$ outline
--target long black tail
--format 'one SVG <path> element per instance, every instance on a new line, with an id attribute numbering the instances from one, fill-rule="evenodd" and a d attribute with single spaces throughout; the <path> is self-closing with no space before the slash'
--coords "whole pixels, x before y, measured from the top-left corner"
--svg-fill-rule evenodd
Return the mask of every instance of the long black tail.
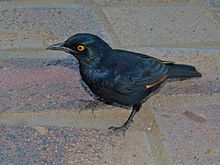
<path id="1" fill-rule="evenodd" d="M 169 64 L 167 65 L 170 69 L 169 76 L 167 77 L 172 78 L 183 78 L 198 77 L 202 77 L 202 74 L 196 70 L 197 69 L 193 66 L 181 64 Z"/>

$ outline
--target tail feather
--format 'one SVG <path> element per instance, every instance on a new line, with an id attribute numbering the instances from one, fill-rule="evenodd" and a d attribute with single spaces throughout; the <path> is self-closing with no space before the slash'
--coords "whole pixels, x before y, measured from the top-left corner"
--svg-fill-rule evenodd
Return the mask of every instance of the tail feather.
<path id="1" fill-rule="evenodd" d="M 169 64 L 166 66 L 168 66 L 170 71 L 168 77 L 171 78 L 183 78 L 198 77 L 202 77 L 202 74 L 196 70 L 197 69 L 193 66 L 181 64 Z"/>

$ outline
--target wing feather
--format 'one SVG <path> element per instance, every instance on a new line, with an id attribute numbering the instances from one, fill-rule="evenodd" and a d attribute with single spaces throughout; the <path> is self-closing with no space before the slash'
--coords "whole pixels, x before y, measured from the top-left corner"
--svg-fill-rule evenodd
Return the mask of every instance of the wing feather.
<path id="1" fill-rule="evenodd" d="M 163 62 L 158 59 L 152 58 L 149 56 L 145 56 L 141 54 L 141 56 L 137 56 L 136 52 L 135 54 L 131 52 L 124 52 L 125 55 L 121 54 L 123 53 L 117 54 L 117 58 L 110 60 L 120 60 L 120 63 L 119 61 L 115 62 L 114 68 L 115 67 L 113 76 L 113 81 L 109 80 L 109 84 L 110 88 L 118 92 L 118 93 L 129 94 L 140 91 L 141 90 L 145 90 L 155 86 L 161 83 L 167 79 L 169 70 L 168 69 L 168 68 Z"/>

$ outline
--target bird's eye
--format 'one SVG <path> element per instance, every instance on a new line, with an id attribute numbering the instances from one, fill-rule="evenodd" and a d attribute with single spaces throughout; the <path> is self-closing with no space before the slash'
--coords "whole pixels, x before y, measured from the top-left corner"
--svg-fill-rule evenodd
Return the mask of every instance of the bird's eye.
<path id="1" fill-rule="evenodd" d="M 78 45 L 77 48 L 78 51 L 81 52 L 85 50 L 85 46 L 81 45 Z"/>

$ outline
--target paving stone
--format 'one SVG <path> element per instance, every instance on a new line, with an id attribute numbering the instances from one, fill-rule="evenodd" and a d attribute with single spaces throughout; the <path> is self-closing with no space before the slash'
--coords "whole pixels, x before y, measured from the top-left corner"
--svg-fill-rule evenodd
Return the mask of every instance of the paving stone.
<path id="1" fill-rule="evenodd" d="M 190 2 L 190 0 L 125 0 L 121 1 L 115 0 L 95 0 L 96 3 L 99 4 L 112 6 L 113 5 L 118 6 L 122 5 L 120 6 L 124 5 L 122 6 L 130 5 L 130 6 L 143 4 L 156 3 L 183 3 Z"/>
<path id="2" fill-rule="evenodd" d="M 213 7 L 218 8 L 220 7 L 220 1 L 218 0 L 206 0 L 206 2 L 207 2 L 209 7 Z"/>
<path id="3" fill-rule="evenodd" d="M 176 45 L 181 44 L 192 45 L 219 45 L 220 37 L 220 24 L 215 21 L 209 13 L 205 10 L 201 8 L 184 6 L 173 6 L 171 5 L 167 6 L 159 5 L 150 7 L 143 6 L 128 8 L 130 7 L 109 7 L 103 8 L 103 10 L 111 24 L 119 39 L 122 45 L 126 47 L 133 46 L 145 46 Z"/>
<path id="4" fill-rule="evenodd" d="M 171 164 L 193 164 L 197 165 L 218 164 L 220 163 L 220 154 L 219 150 L 220 144 L 220 120 L 219 116 L 220 104 L 219 105 L 220 94 L 210 96 L 198 95 L 185 96 L 187 95 L 174 95 L 165 97 L 161 97 L 158 95 L 152 96 L 156 98 L 152 100 L 153 107 L 149 108 L 154 111 L 155 117 L 156 123 L 157 123 L 164 139 L 163 141 Z M 178 107 L 175 105 L 180 105 Z"/>
<path id="5" fill-rule="evenodd" d="M 151 145 L 146 143 L 150 142 L 146 139 L 146 134 L 145 132 L 135 131 L 131 131 L 133 132 L 129 132 L 126 134 L 127 138 L 115 143 L 114 147 L 113 147 L 110 145 L 105 148 L 106 150 L 106 154 L 105 158 L 106 164 L 113 165 L 117 164 L 124 165 L 144 164 L 148 165 L 152 165 L 157 164 L 157 160 L 156 162 L 153 158 L 153 153 L 149 152 L 151 150 L 150 146 Z M 136 137 L 136 139 L 134 142 L 134 137 Z M 129 160 L 128 158 L 129 156 Z"/>
<path id="6" fill-rule="evenodd" d="M 1 164 L 66 164 L 103 164 L 103 148 L 107 142 L 111 146 L 112 139 L 107 137 L 102 131 L 81 129 L 69 128 L 43 127 L 46 131 L 43 133 L 36 127 L 35 129 L 28 126 L 15 126 L 1 125 L 1 133 L 0 137 L 1 141 L 1 154 L 0 156 Z"/>
<path id="7" fill-rule="evenodd" d="M 24 3 L 12 5 L 6 3 L 0 2 L 4 4 L 0 9 L 0 22 L 1 20 L 0 29 L 0 49 L 19 48 L 44 48 L 50 44 L 53 43 L 65 40 L 70 36 L 76 33 L 83 32 L 88 32 L 92 33 L 97 34 L 105 39 L 110 42 L 111 40 L 111 34 L 107 31 L 103 25 L 91 9 L 85 6 L 78 4 L 62 4 L 58 3 L 42 4 L 26 4 Z"/>
<path id="8" fill-rule="evenodd" d="M 73 107 L 79 105 L 80 100 L 87 100 L 92 98 L 83 90 L 83 88 L 80 84 L 80 78 L 78 68 L 71 70 L 65 67 L 53 66 L 46 66 L 48 61 L 45 61 L 33 59 L 34 60 L 14 59 L 16 60 L 1 61 L 1 65 L 5 65 L 1 71 L 1 85 L 0 89 L 1 103 L 1 112 L 7 109 L 14 110 L 22 110 L 27 109 L 31 110 L 36 111 L 40 109 L 51 108 L 67 108 Z"/>
<path id="9" fill-rule="evenodd" d="M 40 59 L 44 58 L 53 59 L 67 58 L 71 56 L 69 54 L 59 51 L 45 51 L 45 48 L 41 49 L 43 50 L 36 50 L 28 49 L 30 50 L 25 49 L 9 50 L 0 50 L 0 60 L 2 60 L 12 58 L 25 58 Z"/>
<path id="10" fill-rule="evenodd" d="M 141 164 L 150 164 L 154 163 L 151 157 L 151 150 L 144 132 L 129 132 L 126 137 L 113 135 L 108 136 L 106 131 L 100 131 L 93 129 L 81 129 L 66 127 L 50 127 L 40 126 L 32 127 L 24 125 L 23 126 L 15 125 L 2 125 L 1 123 L 0 128 L 1 133 L 0 138 L 1 143 L 0 148 L 0 159 L 2 165 L 9 164 L 84 164 L 118 164 L 116 163 L 124 164 L 138 162 Z M 123 152 L 123 160 L 119 155 Z M 139 141 L 133 141 L 133 138 L 137 138 Z"/>

